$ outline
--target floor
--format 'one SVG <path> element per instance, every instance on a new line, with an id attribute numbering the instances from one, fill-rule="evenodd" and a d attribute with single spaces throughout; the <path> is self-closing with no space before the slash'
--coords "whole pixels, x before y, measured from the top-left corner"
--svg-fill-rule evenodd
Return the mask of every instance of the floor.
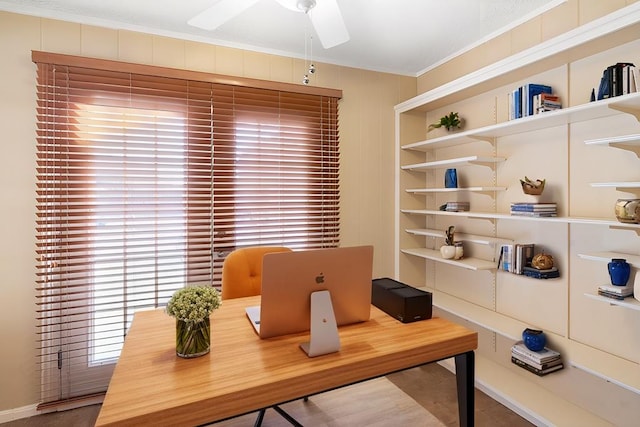
<path id="1" fill-rule="evenodd" d="M 387 378 L 426 409 L 448 427 L 458 427 L 456 387 L 455 376 L 449 371 L 437 364 L 431 364 L 387 376 Z M 93 427 L 101 405 L 90 406 L 63 412 L 53 413 L 17 420 L 7 423 L 0 424 L 3 427 Z M 476 389 L 475 400 L 475 413 L 476 427 L 529 427 L 533 425 L 510 410 Z"/>

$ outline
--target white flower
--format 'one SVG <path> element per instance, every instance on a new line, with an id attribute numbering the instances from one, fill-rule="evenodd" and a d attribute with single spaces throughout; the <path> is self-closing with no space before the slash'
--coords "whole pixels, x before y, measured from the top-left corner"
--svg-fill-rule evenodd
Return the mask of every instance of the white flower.
<path id="1" fill-rule="evenodd" d="M 203 320 L 221 305 L 221 297 L 218 290 L 210 286 L 189 286 L 176 291 L 169 301 L 166 308 L 166 312 L 170 315 L 180 320 L 191 322 L 198 322 Z"/>

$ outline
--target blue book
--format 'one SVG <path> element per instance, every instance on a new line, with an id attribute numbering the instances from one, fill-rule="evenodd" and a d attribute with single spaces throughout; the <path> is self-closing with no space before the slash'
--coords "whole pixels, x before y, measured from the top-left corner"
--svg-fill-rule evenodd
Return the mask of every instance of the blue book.
<path id="1" fill-rule="evenodd" d="M 549 85 L 535 84 L 531 83 L 527 84 L 523 87 L 523 97 L 522 97 L 524 105 L 523 108 L 523 116 L 529 116 L 534 114 L 533 101 L 535 96 L 539 94 L 544 93 L 553 94 L 552 89 Z"/>

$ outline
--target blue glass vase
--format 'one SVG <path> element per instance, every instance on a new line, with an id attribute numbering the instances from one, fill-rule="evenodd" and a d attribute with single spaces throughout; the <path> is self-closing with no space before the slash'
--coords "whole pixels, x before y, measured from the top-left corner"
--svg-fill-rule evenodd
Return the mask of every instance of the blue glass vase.
<path id="1" fill-rule="evenodd" d="M 625 286 L 629 280 L 630 274 L 630 266 L 625 259 L 615 258 L 608 263 L 608 270 L 610 277 L 612 285 L 619 286 Z"/>
<path id="2" fill-rule="evenodd" d="M 544 349 L 546 344 L 546 336 L 542 330 L 537 330 L 528 328 L 523 331 L 522 336 L 523 342 L 528 349 L 532 351 L 540 351 Z"/>

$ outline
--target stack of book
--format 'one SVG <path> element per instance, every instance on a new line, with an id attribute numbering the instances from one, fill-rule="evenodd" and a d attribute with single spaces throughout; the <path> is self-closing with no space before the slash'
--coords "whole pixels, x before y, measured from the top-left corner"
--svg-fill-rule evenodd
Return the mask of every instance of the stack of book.
<path id="1" fill-rule="evenodd" d="M 562 369 L 564 367 L 560 353 L 545 347 L 543 350 L 535 352 L 527 348 L 521 340 L 512 346 L 511 358 L 511 362 L 539 376 L 543 376 L 555 371 Z"/>
<path id="2" fill-rule="evenodd" d="M 551 86 L 541 84 L 529 83 L 517 88 L 509 94 L 509 119 L 516 119 L 533 115 L 541 112 L 561 108 L 560 98 L 554 95 Z M 546 109 L 539 109 L 542 105 Z M 546 98 L 546 102 L 542 100 Z"/>
<path id="3" fill-rule="evenodd" d="M 562 104 L 559 96 L 551 94 L 546 93 L 542 93 L 534 96 L 533 101 L 533 114 L 538 114 L 549 111 L 554 111 L 562 108 Z"/>
<path id="4" fill-rule="evenodd" d="M 598 294 L 606 297 L 621 300 L 629 296 L 632 296 L 634 288 L 633 284 L 628 284 L 624 286 L 604 285 L 598 286 Z"/>
<path id="5" fill-rule="evenodd" d="M 559 271 L 555 266 L 549 269 L 539 269 L 528 266 L 523 267 L 523 274 L 528 277 L 539 279 L 548 279 L 561 277 Z"/>
<path id="6" fill-rule="evenodd" d="M 523 202 L 521 203 L 512 203 L 510 211 L 511 215 L 522 216 L 547 217 L 552 217 L 557 215 L 557 207 L 556 203 L 535 203 Z"/>
<path id="7" fill-rule="evenodd" d="M 633 63 L 617 63 L 608 67 L 604 70 L 599 87 L 597 99 L 599 100 L 633 93 L 638 91 L 640 82 L 640 77 L 637 69 Z"/>
<path id="8" fill-rule="evenodd" d="M 469 211 L 470 207 L 470 203 L 468 202 L 447 202 L 446 204 L 445 211 L 454 212 L 456 212 Z"/>
<path id="9" fill-rule="evenodd" d="M 498 268 L 515 274 L 523 274 L 525 266 L 531 266 L 531 262 L 534 255 L 534 244 L 503 244 L 501 247 L 498 263 Z"/>

